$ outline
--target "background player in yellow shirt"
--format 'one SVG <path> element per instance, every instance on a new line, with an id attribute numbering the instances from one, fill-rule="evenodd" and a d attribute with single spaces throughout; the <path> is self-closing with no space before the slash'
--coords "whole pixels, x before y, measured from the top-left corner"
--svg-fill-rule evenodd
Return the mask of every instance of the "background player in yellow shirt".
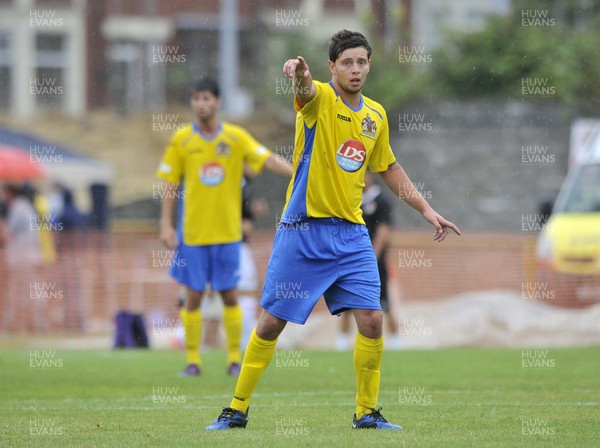
<path id="1" fill-rule="evenodd" d="M 297 112 L 293 178 L 288 188 L 285 208 L 275 239 L 267 271 L 261 304 L 264 309 L 248 344 L 232 402 L 206 429 L 221 430 L 247 426 L 250 398 L 261 376 L 273 357 L 278 336 L 289 321 L 300 324 L 304 323 L 322 294 L 332 315 L 352 309 L 358 328 L 354 351 L 354 364 L 357 388 L 353 428 L 397 429 L 401 426 L 389 423 L 376 408 L 378 396 L 383 345 L 379 278 L 376 259 L 360 209 L 366 169 L 379 173 L 387 186 L 398 196 L 418 211 L 436 230 L 434 241 L 443 241 L 451 229 L 460 234 L 459 229 L 434 211 L 420 194 L 396 160 L 390 148 L 387 117 L 382 106 L 361 94 L 371 63 L 371 48 L 366 38 L 360 33 L 343 30 L 331 37 L 328 66 L 333 76 L 328 84 L 313 81 L 308 65 L 301 56 L 285 61 L 283 73 L 293 79 L 295 97 L 294 106 Z"/>
<path id="2" fill-rule="evenodd" d="M 245 164 L 256 173 L 265 167 L 279 174 L 290 177 L 292 170 L 291 165 L 276 157 L 241 127 L 218 120 L 217 113 L 221 103 L 218 84 L 212 79 L 204 78 L 195 85 L 190 101 L 196 120 L 173 134 L 156 175 L 167 181 L 161 204 L 160 240 L 168 249 L 175 250 L 170 274 L 187 289 L 185 305 L 182 309 L 181 316 L 184 329 L 188 364 L 182 374 L 186 376 L 199 375 L 201 370 L 200 345 L 202 316 L 200 306 L 206 285 L 219 292 L 224 304 L 223 318 L 228 348 L 227 366 L 229 375 L 238 375 L 241 357 L 240 346 L 242 327 L 242 311 L 237 301 L 236 286 L 239 280 L 239 263 L 241 238 L 242 182 Z M 174 206 L 181 197 L 180 224 L 176 232 L 172 222 Z"/>

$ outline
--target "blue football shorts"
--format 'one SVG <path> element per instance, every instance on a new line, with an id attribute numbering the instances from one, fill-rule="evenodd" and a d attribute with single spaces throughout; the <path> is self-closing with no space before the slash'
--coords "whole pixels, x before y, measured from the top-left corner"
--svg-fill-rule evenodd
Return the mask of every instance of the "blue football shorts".
<path id="1" fill-rule="evenodd" d="M 204 291 L 208 283 L 214 291 L 224 291 L 236 288 L 240 278 L 239 270 L 241 241 L 232 243 L 200 246 L 191 246 L 180 243 L 175 251 L 169 273 L 179 283 L 186 286 L 195 291 Z"/>
<path id="2" fill-rule="evenodd" d="M 366 226 L 349 222 L 338 218 L 311 218 L 292 224 L 281 223 L 277 230 L 271 255 L 267 269 L 261 304 L 264 309 L 278 318 L 299 324 L 304 324 L 320 297 L 323 296 L 331 314 L 338 314 L 349 309 L 367 309 L 380 310 L 380 281 L 376 259 Z"/>

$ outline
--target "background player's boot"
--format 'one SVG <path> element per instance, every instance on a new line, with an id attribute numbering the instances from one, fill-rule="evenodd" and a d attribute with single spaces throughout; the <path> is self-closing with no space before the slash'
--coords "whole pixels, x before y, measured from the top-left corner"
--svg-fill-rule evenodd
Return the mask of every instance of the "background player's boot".
<path id="1" fill-rule="evenodd" d="M 380 429 L 399 430 L 403 428 L 398 425 L 391 424 L 384 418 L 380 412 L 381 408 L 377 409 L 373 409 L 371 413 L 363 415 L 360 419 L 356 419 L 356 414 L 354 414 L 353 424 L 352 425 L 354 429 Z"/>
<path id="2" fill-rule="evenodd" d="M 213 421 L 210 425 L 205 428 L 207 430 L 224 430 L 236 428 L 245 428 L 247 424 L 248 420 L 248 415 L 249 407 L 245 414 L 241 411 L 233 409 L 228 407 L 229 408 L 224 408 L 222 412 L 218 418 Z"/>
<path id="3" fill-rule="evenodd" d="M 186 368 L 186 369 L 181 372 L 180 372 L 179 376 L 182 377 L 200 376 L 201 371 L 200 367 L 196 364 L 189 364 Z"/>
<path id="4" fill-rule="evenodd" d="M 234 362 L 228 366 L 227 371 L 229 376 L 239 376 L 241 369 L 240 363 Z"/>

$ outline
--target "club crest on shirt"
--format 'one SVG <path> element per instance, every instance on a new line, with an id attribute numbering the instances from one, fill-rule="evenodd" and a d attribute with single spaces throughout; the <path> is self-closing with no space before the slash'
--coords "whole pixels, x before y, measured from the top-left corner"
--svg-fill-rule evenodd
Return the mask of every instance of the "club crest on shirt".
<path id="1" fill-rule="evenodd" d="M 344 171 L 351 172 L 357 172 L 363 165 L 366 158 L 366 149 L 361 141 L 350 139 L 340 145 L 336 152 L 336 162 Z"/>
<path id="2" fill-rule="evenodd" d="M 231 153 L 231 148 L 228 144 L 223 141 L 222 141 L 217 144 L 216 149 L 216 155 L 221 156 L 229 156 Z"/>
<path id="3" fill-rule="evenodd" d="M 200 181 L 204 184 L 208 186 L 216 186 L 223 182 L 225 175 L 225 171 L 222 165 L 216 162 L 212 162 L 206 164 L 201 167 L 199 171 L 199 175 Z"/>
<path id="4" fill-rule="evenodd" d="M 371 119 L 369 114 L 367 113 L 366 117 L 361 121 L 362 133 L 360 134 L 373 138 L 375 138 L 377 127 L 376 122 Z"/>

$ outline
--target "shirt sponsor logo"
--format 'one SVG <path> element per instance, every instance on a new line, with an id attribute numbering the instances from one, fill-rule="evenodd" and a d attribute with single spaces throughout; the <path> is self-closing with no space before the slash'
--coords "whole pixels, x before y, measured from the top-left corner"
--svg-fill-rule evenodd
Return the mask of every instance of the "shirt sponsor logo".
<path id="1" fill-rule="evenodd" d="M 225 175 L 225 171 L 223 167 L 218 163 L 207 163 L 201 167 L 199 173 L 200 181 L 204 184 L 208 186 L 216 186 L 223 182 Z"/>
<path id="2" fill-rule="evenodd" d="M 366 158 L 366 150 L 364 145 L 359 141 L 350 139 L 341 144 L 336 152 L 336 162 L 344 171 L 351 172 L 357 172 L 363 165 Z"/>

